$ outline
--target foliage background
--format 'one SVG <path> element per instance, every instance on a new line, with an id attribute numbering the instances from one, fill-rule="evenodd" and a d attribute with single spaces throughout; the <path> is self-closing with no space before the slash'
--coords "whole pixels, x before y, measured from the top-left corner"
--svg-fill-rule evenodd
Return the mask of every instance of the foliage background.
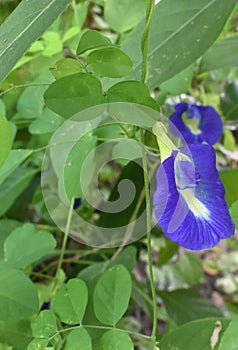
<path id="1" fill-rule="evenodd" d="M 27 1 L 1 0 L 0 5 L 0 133 L 0 280 L 0 350 L 43 349 L 118 349 L 150 349 L 153 313 L 153 301 L 151 297 L 147 239 L 143 238 L 119 250 L 115 248 L 103 249 L 89 247 L 71 239 L 66 240 L 64 235 L 52 221 L 46 209 L 41 191 L 40 176 L 42 160 L 50 138 L 66 119 L 82 109 L 106 102 L 131 102 L 141 104 L 162 112 L 167 118 L 172 113 L 174 105 L 182 100 L 213 106 L 222 116 L 224 127 L 222 139 L 215 146 L 217 153 L 217 165 L 226 190 L 226 197 L 234 223 L 238 226 L 237 145 L 238 77 L 237 68 L 237 12 L 237 1 L 207 0 L 187 1 L 163 0 L 156 5 L 150 29 L 148 53 L 140 50 L 145 24 L 146 0 L 71 1 L 67 0 Z M 165 238 L 157 225 L 152 232 L 152 257 L 157 306 L 157 347 L 162 350 L 173 349 L 229 350 L 237 348 L 238 300 L 238 252 L 237 235 L 212 249 L 194 253 L 182 248 Z M 114 161 L 104 167 L 99 176 L 99 187 L 107 198 L 114 199 L 119 180 L 129 177 L 141 190 L 144 185 L 143 174 L 133 162 Z M 133 127 L 119 123 L 119 127 L 101 128 L 78 148 L 86 153 L 97 144 L 107 141 L 115 137 L 124 139 L 135 136 Z M 101 217 L 102 222 L 111 224 L 111 218 L 95 213 L 92 207 L 85 202 L 76 210 L 91 222 Z M 72 184 L 77 167 L 69 171 L 67 183 L 72 198 L 81 196 L 81 191 Z M 145 53 L 148 60 L 149 73 L 146 84 L 140 81 Z M 151 150 L 157 147 L 152 136 L 149 132 L 143 142 Z M 123 222 L 130 223 L 131 211 L 125 211 Z M 122 215 L 118 215 L 114 225 L 118 225 Z"/>

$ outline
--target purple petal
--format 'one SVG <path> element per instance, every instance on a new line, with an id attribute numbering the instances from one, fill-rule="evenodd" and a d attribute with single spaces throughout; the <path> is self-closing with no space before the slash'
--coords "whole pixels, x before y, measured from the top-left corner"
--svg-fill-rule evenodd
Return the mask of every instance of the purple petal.
<path id="1" fill-rule="evenodd" d="M 212 147 L 206 144 L 199 145 L 190 145 L 190 155 L 187 149 L 182 148 L 179 152 L 173 152 L 171 156 L 165 160 L 157 170 L 157 188 L 154 197 L 155 214 L 159 224 L 166 235 L 172 240 L 189 249 L 198 250 L 213 247 L 222 239 L 230 237 L 234 234 L 235 228 L 230 216 L 225 198 L 225 191 L 223 185 L 220 181 L 215 161 L 215 153 Z M 192 160 L 189 165 L 189 158 Z"/>
<path id="2" fill-rule="evenodd" d="M 185 140 L 189 144 L 198 144 L 204 142 L 206 142 L 212 145 L 216 143 L 220 138 L 222 134 L 222 122 L 220 117 L 218 113 L 210 106 L 206 106 L 192 105 L 185 103 L 180 103 L 175 106 L 175 112 L 171 115 L 170 120 L 170 130 L 172 134 Z M 182 116 L 184 112 L 187 112 L 187 119 L 200 119 L 198 124 L 198 128 L 199 132 L 193 132 L 189 126 L 183 121 Z"/>

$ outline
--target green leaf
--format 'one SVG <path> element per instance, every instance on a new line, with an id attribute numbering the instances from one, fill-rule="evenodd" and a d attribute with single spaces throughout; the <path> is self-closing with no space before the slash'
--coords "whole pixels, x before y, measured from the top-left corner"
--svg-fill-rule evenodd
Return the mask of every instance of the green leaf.
<path id="1" fill-rule="evenodd" d="M 0 167 L 4 164 L 8 156 L 11 149 L 12 141 L 12 131 L 9 123 L 7 119 L 0 113 L 0 157 Z"/>
<path id="2" fill-rule="evenodd" d="M 194 70 L 194 65 L 192 64 L 171 78 L 160 85 L 160 93 L 168 93 L 171 95 L 178 95 L 184 93 L 186 93 L 189 89 L 192 81 Z"/>
<path id="3" fill-rule="evenodd" d="M 42 35 L 42 40 L 44 40 L 45 47 L 42 53 L 43 56 L 47 56 L 50 57 L 58 53 L 62 52 L 63 47 L 61 39 L 59 33 L 49 30 Z"/>
<path id="4" fill-rule="evenodd" d="M 236 147 L 236 141 L 234 136 L 231 130 L 226 129 L 224 130 L 223 131 L 223 136 L 224 140 L 223 143 L 225 149 L 231 152 L 234 152 Z"/>
<path id="5" fill-rule="evenodd" d="M 27 348 L 27 350 L 43 350 L 47 349 L 46 347 L 49 341 L 48 339 L 42 338 L 35 338 L 37 339 L 33 339 L 30 343 Z"/>
<path id="6" fill-rule="evenodd" d="M 146 2 L 143 0 L 107 0 L 104 10 L 105 20 L 110 26 L 113 30 L 121 33 L 129 30 L 135 27 L 139 22 L 145 15 L 146 6 Z"/>
<path id="7" fill-rule="evenodd" d="M 57 130 L 57 128 L 61 125 L 64 120 L 63 118 L 49 109 L 45 108 L 42 113 L 37 119 L 33 121 L 29 127 L 29 132 L 34 135 L 39 135 L 43 134 L 52 133 Z"/>
<path id="8" fill-rule="evenodd" d="M 0 184 L 20 165 L 23 161 L 31 155 L 32 151 L 33 150 L 25 150 L 19 149 L 17 150 L 13 150 L 10 152 L 8 157 L 1 169 L 0 176 Z"/>
<path id="9" fill-rule="evenodd" d="M 211 350 L 210 339 L 213 333 L 216 326 L 215 325 L 218 319 L 216 318 L 208 318 L 203 320 L 198 320 L 190 322 L 165 335 L 162 339 L 159 345 L 160 350 L 167 350 L 171 349 L 182 350 Z M 226 329 L 229 323 L 229 320 L 224 318 L 218 318 L 222 325 L 223 332 Z"/>
<path id="10" fill-rule="evenodd" d="M 235 202 L 234 202 L 230 208 L 230 213 L 233 221 L 234 221 L 236 229 L 238 229 L 238 200 Z"/>
<path id="11" fill-rule="evenodd" d="M 35 316 L 31 322 L 32 334 L 34 337 L 39 338 L 47 338 L 52 336 L 57 330 L 57 323 L 55 315 L 52 310 L 44 310 L 39 313 L 39 314 Z"/>
<path id="12" fill-rule="evenodd" d="M 168 313 L 172 318 L 177 325 L 181 325 L 185 323 L 193 320 L 198 319 L 209 317 L 221 317 L 221 312 L 216 307 L 194 290 L 190 289 L 181 289 L 170 292 L 159 292 L 159 294 L 163 300 L 166 309 Z"/>
<path id="13" fill-rule="evenodd" d="M 113 46 L 109 39 L 104 36 L 98 31 L 90 29 L 87 29 L 82 35 L 79 42 L 76 53 L 78 54 L 76 55 L 80 55 L 87 51 L 92 49 L 105 47 L 112 46 Z"/>
<path id="14" fill-rule="evenodd" d="M 127 269 L 130 274 L 135 266 L 136 260 L 137 249 L 133 246 L 128 246 L 123 249 L 123 251 L 113 260 L 112 260 L 105 262 L 98 262 L 91 265 L 90 265 L 82 270 L 78 275 L 78 277 L 84 280 L 87 284 L 94 280 L 99 278 L 102 274 L 102 273 L 106 271 L 113 266 L 119 264 L 123 265 Z"/>
<path id="15" fill-rule="evenodd" d="M 191 253 L 186 253 L 182 254 L 179 261 L 178 268 L 184 280 L 190 284 L 191 285 L 199 284 L 200 283 L 203 276 L 203 271 L 201 259 L 196 255 Z"/>
<path id="16" fill-rule="evenodd" d="M 75 350 L 75 347 L 77 343 L 77 350 L 92 350 L 92 343 L 91 338 L 86 329 L 81 327 L 82 328 L 76 329 L 70 332 L 66 339 L 64 350 Z"/>
<path id="17" fill-rule="evenodd" d="M 12 205 L 15 201 L 18 196 L 25 190 L 35 175 L 37 171 L 35 170 L 30 170 L 26 168 L 18 168 L 15 172 L 8 177 L 0 186 L 0 204 L 1 202 L 0 211 L 0 216 L 4 214 Z"/>
<path id="18" fill-rule="evenodd" d="M 222 337 L 218 350 L 238 350 L 237 332 L 238 326 L 238 316 L 236 315 L 231 321 L 226 329 L 224 334 Z"/>
<path id="19" fill-rule="evenodd" d="M 17 268 L 21 268 L 27 265 L 39 260 L 43 257 L 50 253 L 56 246 L 56 242 L 52 234 L 46 231 L 36 231 L 33 224 L 27 223 L 14 230 L 7 238 L 4 245 L 4 259 L 7 264 L 13 267 Z"/>
<path id="20" fill-rule="evenodd" d="M 111 330 L 105 333 L 104 334 L 101 338 L 99 344 L 99 350 L 107 350 L 111 349 L 116 350 L 133 350 L 134 348 L 133 343 L 129 335 L 125 332 L 115 329 L 116 330 Z"/>
<path id="21" fill-rule="evenodd" d="M 77 60 L 70 58 L 64 58 L 56 62 L 53 68 L 50 68 L 51 72 L 56 79 L 62 78 L 62 77 L 78 73 L 82 71 L 82 67 L 78 60 Z"/>
<path id="22" fill-rule="evenodd" d="M 18 7 L 11 14 L 4 23 L 0 26 L 0 66 L 5 68 L 0 70 L 0 82 L 5 78 L 13 67 L 34 41 L 39 38 L 70 2 L 70 0 L 45 0 L 44 2 L 37 0 L 31 0 L 30 7 L 28 0 L 22 0 Z"/>
<path id="23" fill-rule="evenodd" d="M 167 263 L 174 255 L 177 251 L 179 246 L 178 245 L 178 244 L 170 240 L 165 237 L 163 246 L 160 248 L 158 256 L 157 265 L 157 266 L 161 266 Z"/>
<path id="24" fill-rule="evenodd" d="M 43 95 L 47 88 L 46 84 L 48 83 L 48 85 L 54 80 L 51 74 L 47 70 L 47 72 L 42 74 L 36 78 L 33 82 L 34 84 L 38 84 L 41 86 L 32 86 L 25 88 L 23 92 L 19 98 L 17 102 L 17 111 L 19 112 L 20 118 L 26 120 L 30 120 L 35 119 L 41 116 L 44 108 L 44 100 Z M 43 86 L 40 85 L 42 82 Z"/>
<path id="25" fill-rule="evenodd" d="M 63 77 L 54 82 L 46 91 L 44 96 L 46 105 L 55 112 L 61 115 L 66 118 L 70 117 L 82 110 L 88 108 L 92 106 L 106 102 L 102 92 L 101 82 L 95 77 L 89 74 L 83 73 L 78 73 L 73 75 Z"/>
<path id="26" fill-rule="evenodd" d="M 108 101 L 109 103 L 114 102 L 128 102 L 140 104 L 159 110 L 159 107 L 155 100 L 151 97 L 150 92 L 147 86 L 143 82 L 135 81 L 124 81 L 118 83 L 113 86 L 107 91 L 107 95 Z"/>
<path id="27" fill-rule="evenodd" d="M 182 5 L 176 0 L 160 1 L 156 6 L 150 32 L 149 49 L 148 57 L 150 69 L 148 83 L 151 88 L 154 88 L 163 82 L 169 79 L 190 65 L 206 51 L 218 37 L 237 2 L 236 0 L 229 0 L 225 2 L 222 0 L 198 0 L 194 3 L 189 0 L 184 0 Z M 142 21 L 129 36 L 122 46 L 122 48 L 131 58 L 133 62 L 133 72 L 127 79 L 140 80 L 142 59 L 139 42 L 141 38 L 144 27 L 144 21 Z M 113 82 L 106 82 L 105 85 L 109 85 Z"/>
<path id="28" fill-rule="evenodd" d="M 75 278 L 70 280 L 59 289 L 52 301 L 52 308 L 58 315 L 61 321 L 67 324 L 77 324 L 81 323 L 84 315 L 87 304 L 88 298 L 88 293 L 87 288 L 85 282 L 79 279 Z"/>
<path id="29" fill-rule="evenodd" d="M 220 178 L 224 186 L 226 191 L 226 195 L 225 197 L 229 207 L 231 204 L 237 200 L 238 200 L 238 192 L 237 183 L 238 173 L 238 169 L 231 169 L 219 173 Z"/>
<path id="30" fill-rule="evenodd" d="M 229 84 L 226 88 L 224 93 L 221 98 L 221 108 L 225 118 L 228 119 L 237 119 L 238 107 L 238 81 L 234 81 L 233 83 Z"/>
<path id="31" fill-rule="evenodd" d="M 0 260 L 3 260 L 4 258 L 4 243 L 6 239 L 10 234 L 10 233 L 18 227 L 22 225 L 22 223 L 14 220 L 6 219 L 4 219 L 0 221 L 0 233 L 1 231 L 0 238 Z"/>
<path id="32" fill-rule="evenodd" d="M 225 67 L 237 67 L 238 63 L 238 53 L 237 49 L 238 43 L 238 37 L 234 36 L 221 41 L 212 46 L 204 55 L 200 63 L 200 73 L 213 70 Z"/>
<path id="33" fill-rule="evenodd" d="M 0 278 L 1 282 L 0 287 L 0 307 L 1 311 L 0 316 L 0 320 L 7 321 L 15 321 L 23 319 L 32 315 L 38 311 L 38 298 L 36 289 L 34 285 L 28 277 L 22 272 L 11 268 L 5 264 L 1 262 L 0 265 Z"/>
<path id="34" fill-rule="evenodd" d="M 82 167 L 86 158 L 89 157 L 91 158 L 90 164 L 93 164 L 94 152 L 95 147 L 97 139 L 90 133 L 88 133 L 79 140 L 75 144 L 72 148 L 67 159 L 64 169 L 64 179 L 65 189 L 67 194 L 70 201 L 73 197 L 77 198 L 83 196 L 83 191 L 82 191 L 80 178 Z M 89 187 L 94 175 L 93 166 L 87 176 L 87 184 L 83 183 L 85 188 Z"/>
<path id="35" fill-rule="evenodd" d="M 14 347 L 14 349 L 19 350 L 25 350 L 27 347 L 32 338 L 30 324 L 31 323 L 27 320 L 21 320 L 19 321 L 11 321 L 3 322 L 5 321 L 0 321 L 0 342 L 2 342 L 10 345 Z"/>
<path id="36" fill-rule="evenodd" d="M 128 55 L 121 50 L 117 48 L 103 48 L 92 51 L 88 56 L 87 59 L 87 64 L 91 66 L 92 70 L 96 73 L 102 76 L 112 78 L 118 78 L 122 77 L 127 76 L 131 73 L 132 69 L 132 63 Z"/>
<path id="37" fill-rule="evenodd" d="M 94 298 L 94 308 L 95 314 L 98 320 L 104 324 L 109 325 L 115 325 L 119 321 L 126 311 L 128 307 L 129 302 L 131 293 L 131 278 L 129 273 L 126 268 L 122 265 L 116 265 L 103 274 L 101 278 L 99 279 L 94 291 L 93 300 Z"/>

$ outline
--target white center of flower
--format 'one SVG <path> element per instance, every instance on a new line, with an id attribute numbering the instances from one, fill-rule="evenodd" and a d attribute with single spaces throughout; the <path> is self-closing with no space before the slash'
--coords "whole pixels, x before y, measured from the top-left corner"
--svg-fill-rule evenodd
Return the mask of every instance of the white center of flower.
<path id="1" fill-rule="evenodd" d="M 194 189 L 188 188 L 187 189 L 179 190 L 179 192 L 182 196 L 186 202 L 189 208 L 196 217 L 201 218 L 208 220 L 209 218 L 209 211 L 204 204 L 195 197 Z"/>
<path id="2" fill-rule="evenodd" d="M 197 174 L 193 163 L 189 157 L 179 152 L 176 158 L 174 166 L 175 174 L 175 178 L 177 189 L 187 204 L 190 210 L 196 217 L 203 218 L 207 220 L 209 219 L 209 211 L 206 207 L 195 195 L 195 190 L 198 185 L 200 179 L 198 174 Z"/>
<path id="3" fill-rule="evenodd" d="M 201 130 L 199 129 L 200 121 L 201 118 L 200 115 L 196 114 L 195 115 L 191 115 L 191 112 L 190 115 L 187 111 L 183 113 L 182 118 L 183 121 L 190 130 L 192 133 L 197 135 L 201 133 Z"/>

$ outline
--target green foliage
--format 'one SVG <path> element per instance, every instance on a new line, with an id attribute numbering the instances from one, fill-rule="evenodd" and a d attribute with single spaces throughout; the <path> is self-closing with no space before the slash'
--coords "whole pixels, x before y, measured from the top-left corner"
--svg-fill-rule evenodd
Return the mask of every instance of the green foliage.
<path id="1" fill-rule="evenodd" d="M 235 201 L 230 208 L 230 213 L 233 220 L 235 224 L 237 230 L 238 226 L 238 201 Z"/>
<path id="2" fill-rule="evenodd" d="M 68 334 L 70 335 L 67 336 L 65 345 L 64 350 L 74 350 L 75 348 L 76 343 L 77 345 L 78 350 L 92 350 L 92 342 L 89 334 L 82 326 L 81 328 L 75 329 Z"/>
<path id="3" fill-rule="evenodd" d="M 3 0 L 0 6 L 0 21 L 7 18 L 0 28 L 0 197 L 0 350 L 131 350 L 135 348 L 139 350 L 237 350 L 236 334 L 238 309 L 237 296 L 237 244 L 235 236 L 217 248 L 196 253 L 182 249 L 164 236 L 149 210 L 155 188 L 155 174 L 160 162 L 160 152 L 152 127 L 156 121 L 163 122 L 169 137 L 180 148 L 179 141 L 172 139 L 167 121 L 178 101 L 213 106 L 220 114 L 224 123 L 223 137 L 215 146 L 220 177 L 226 190 L 226 198 L 233 221 L 238 229 L 237 144 L 237 108 L 238 104 L 236 14 L 238 9 L 236 0 L 181 0 L 164 0 L 157 3 L 153 14 L 152 1 L 140 0 L 64 0 L 28 1 Z M 116 247 L 118 232 L 124 234 L 123 246 Z M 148 38 L 148 61 L 142 61 L 142 48 L 145 53 Z M 121 210 L 109 211 L 119 203 L 127 204 Z M 141 79 L 142 68 L 148 71 L 148 81 Z M 73 207 L 74 198 L 81 199 L 81 205 Z M 89 236 L 95 247 L 85 246 Z M 68 213 L 64 201 L 72 203 Z M 227 319 L 223 316 L 232 315 L 234 319 Z M 98 205 L 94 209 L 90 199 Z M 52 213 L 57 213 L 57 220 Z"/>
<path id="4" fill-rule="evenodd" d="M 52 303 L 52 307 L 55 312 L 59 317 L 61 321 L 67 324 L 76 324 L 81 323 L 84 315 L 87 303 L 88 297 L 88 293 L 87 288 L 85 284 L 82 280 L 76 279 L 71 279 L 66 284 L 61 287 L 53 299 Z"/>
<path id="5" fill-rule="evenodd" d="M 133 1 L 135 0 L 124 1 L 126 0 L 108 0 L 105 5 L 105 19 L 112 29 L 120 33 L 133 29 L 144 16 L 145 14 L 146 2 L 143 0 Z"/>
<path id="6" fill-rule="evenodd" d="M 180 289 L 170 292 L 163 292 L 165 291 L 159 293 L 163 300 L 168 313 L 173 320 L 177 325 L 181 325 L 185 323 L 193 320 L 205 318 L 209 315 L 211 317 L 221 317 L 222 315 L 219 309 L 218 310 L 215 306 L 193 289 Z M 191 307 L 187 308 L 188 303 Z"/>
<path id="7" fill-rule="evenodd" d="M 12 205 L 16 199 L 28 186 L 30 182 L 33 178 L 36 175 L 37 171 L 33 169 L 34 170 L 30 169 L 30 170 L 23 167 L 18 167 L 15 172 L 10 175 L 0 186 L 0 198 L 1 204 L 0 211 L 0 215 L 3 215 Z"/>
<path id="8" fill-rule="evenodd" d="M 24 224 L 23 226 L 16 229 L 9 235 L 5 241 L 4 246 L 4 259 L 9 266 L 16 268 L 21 268 L 27 265 L 39 260 L 45 256 L 53 250 L 56 246 L 56 242 L 52 235 L 48 232 L 44 231 L 36 231 L 33 224 Z"/>
<path id="9" fill-rule="evenodd" d="M 27 0 L 23 0 L 17 9 L 11 14 L 0 28 L 0 66 L 5 68 L 0 72 L 0 82 L 4 79 L 16 63 L 18 59 L 22 56 L 34 41 L 40 36 L 65 8 L 70 2 L 69 0 L 48 0 L 43 3 L 37 0 L 33 0 L 30 7 Z M 14 23 L 14 28 L 12 25 Z"/>
<path id="10" fill-rule="evenodd" d="M 153 19 L 150 36 L 150 49 L 148 54 L 150 70 L 150 76 L 148 83 L 151 88 L 156 87 L 184 69 L 191 64 L 207 50 L 217 38 L 224 26 L 231 12 L 236 4 L 236 0 L 230 0 L 225 3 L 221 0 L 209 0 L 211 1 L 200 0 L 192 3 L 188 0 L 183 0 L 183 7 L 177 2 L 173 0 L 162 1 L 157 5 Z M 138 43 L 140 40 L 144 24 L 143 20 L 127 39 L 123 45 L 123 49 L 131 58 L 133 62 L 133 74 L 128 78 L 133 79 L 139 79 L 141 66 L 141 56 Z"/>
<path id="11" fill-rule="evenodd" d="M 238 170 L 236 169 L 232 169 L 220 173 L 220 176 L 223 183 L 225 187 L 226 191 L 226 199 L 229 207 L 234 201 L 236 201 L 238 198 L 238 189 L 236 185 L 236 181 L 238 174 Z"/>
<path id="12" fill-rule="evenodd" d="M 202 263 L 199 257 L 193 254 L 188 253 L 184 253 L 181 257 L 178 266 L 180 272 L 185 281 L 186 281 L 191 285 L 195 285 L 200 283 L 203 275 L 203 273 Z"/>
<path id="13" fill-rule="evenodd" d="M 225 331 L 221 340 L 218 350 L 236 350 L 238 349 L 237 340 L 237 336 L 236 334 L 238 321 L 238 317 L 236 315 L 231 321 Z"/>
<path id="14" fill-rule="evenodd" d="M 87 63 L 92 69 L 96 74 L 106 77 L 113 78 L 118 78 L 122 77 L 127 76 L 131 73 L 132 69 L 132 63 L 129 56 L 127 55 L 121 50 L 117 48 L 105 48 L 99 49 L 93 51 L 89 54 L 87 59 Z"/>
<path id="15" fill-rule="evenodd" d="M 131 279 L 129 274 L 126 268 L 122 265 L 116 265 L 103 274 L 96 285 L 94 292 L 94 308 L 97 319 L 103 323 L 103 324 L 115 326 L 120 319 L 126 311 L 129 303 L 131 292 Z"/>
<path id="16" fill-rule="evenodd" d="M 76 60 L 71 58 L 63 58 L 56 62 L 56 63 L 52 69 L 51 67 L 51 72 L 54 76 L 57 80 L 58 79 L 64 76 L 68 76 L 69 75 L 78 73 L 82 71 L 82 67 L 80 63 Z"/>
<path id="17" fill-rule="evenodd" d="M 237 50 L 236 50 L 238 42 L 237 37 L 234 36 L 220 41 L 214 45 L 206 52 L 202 58 L 200 65 L 200 72 L 204 72 L 221 68 L 226 67 L 236 67 L 238 61 Z"/>
<path id="18" fill-rule="evenodd" d="M 159 106 L 155 103 L 154 99 L 151 98 L 149 89 L 148 88 L 144 83 L 137 81 L 123 81 L 113 85 L 107 92 L 108 103 L 117 102 L 128 102 L 141 104 L 155 109 L 159 109 Z"/>
<path id="19" fill-rule="evenodd" d="M 174 331 L 168 334 L 164 337 L 159 345 L 161 350 L 173 349 L 182 350 L 186 349 L 187 350 L 194 350 L 196 347 L 196 350 L 211 350 L 210 339 L 214 331 L 215 327 L 215 323 L 217 322 L 217 318 L 208 318 L 208 319 L 192 321 L 178 328 Z M 223 332 L 229 324 L 229 319 L 219 318 L 219 320 L 222 324 Z"/>
<path id="20" fill-rule="evenodd" d="M 126 333 L 122 331 L 116 330 L 110 330 L 104 334 L 100 340 L 99 347 L 100 350 L 107 350 L 111 349 L 120 350 L 133 350 L 134 348 L 133 343 L 129 335 Z"/>
<path id="21" fill-rule="evenodd" d="M 224 96 L 221 97 L 221 107 L 223 112 L 226 119 L 237 119 L 238 103 L 238 82 L 236 81 L 234 81 L 234 82 L 228 85 L 225 91 Z"/>
<path id="22" fill-rule="evenodd" d="M 24 319 L 26 320 L 14 321 L 0 321 L 0 340 L 2 343 L 11 345 L 14 349 L 25 350 L 27 347 L 32 338 L 30 324 L 29 320 Z"/>
<path id="23" fill-rule="evenodd" d="M 0 183 L 1 185 L 3 181 L 7 179 L 10 174 L 28 157 L 31 155 L 32 151 L 33 150 L 23 150 L 19 149 L 17 150 L 12 150 L 9 154 L 7 161 L 4 164 L 1 169 L 0 178 Z"/>
<path id="24" fill-rule="evenodd" d="M 12 141 L 12 131 L 8 121 L 7 120 L 0 112 L 0 147 L 1 151 L 0 156 L 0 167 L 3 165 L 7 158 L 11 149 Z"/>
<path id="25" fill-rule="evenodd" d="M 87 134 L 78 141 L 72 148 L 69 154 L 64 170 L 64 179 L 66 192 L 70 201 L 74 197 L 82 197 L 83 193 L 81 186 L 80 176 L 83 164 L 86 158 L 90 152 L 91 160 L 93 163 L 95 144 L 96 146 L 96 138 L 91 134 Z M 92 179 L 92 175 L 91 177 L 89 173 L 87 180 L 88 187 Z"/>
<path id="26" fill-rule="evenodd" d="M 12 268 L 3 262 L 0 262 L 0 277 L 1 281 L 0 290 L 0 301 L 1 311 L 0 320 L 5 321 L 18 321 L 31 316 L 38 311 L 38 298 L 36 290 L 33 283 L 28 278 L 24 273 L 18 270 Z"/>
<path id="27" fill-rule="evenodd" d="M 46 91 L 44 96 L 46 104 L 50 109 L 66 118 L 70 117 L 82 110 L 101 103 L 105 102 L 100 81 L 95 77 L 89 74 L 82 73 L 75 74 L 63 77 L 54 82 Z"/>
<path id="28" fill-rule="evenodd" d="M 44 310 L 31 321 L 32 335 L 37 338 L 47 338 L 51 336 L 57 331 L 57 327 L 56 318 L 54 314 L 51 310 Z"/>
<path id="29" fill-rule="evenodd" d="M 89 50 L 100 48 L 113 46 L 109 39 L 102 35 L 99 31 L 88 29 L 82 35 L 79 42 L 77 49 L 77 55 L 80 55 Z"/>

